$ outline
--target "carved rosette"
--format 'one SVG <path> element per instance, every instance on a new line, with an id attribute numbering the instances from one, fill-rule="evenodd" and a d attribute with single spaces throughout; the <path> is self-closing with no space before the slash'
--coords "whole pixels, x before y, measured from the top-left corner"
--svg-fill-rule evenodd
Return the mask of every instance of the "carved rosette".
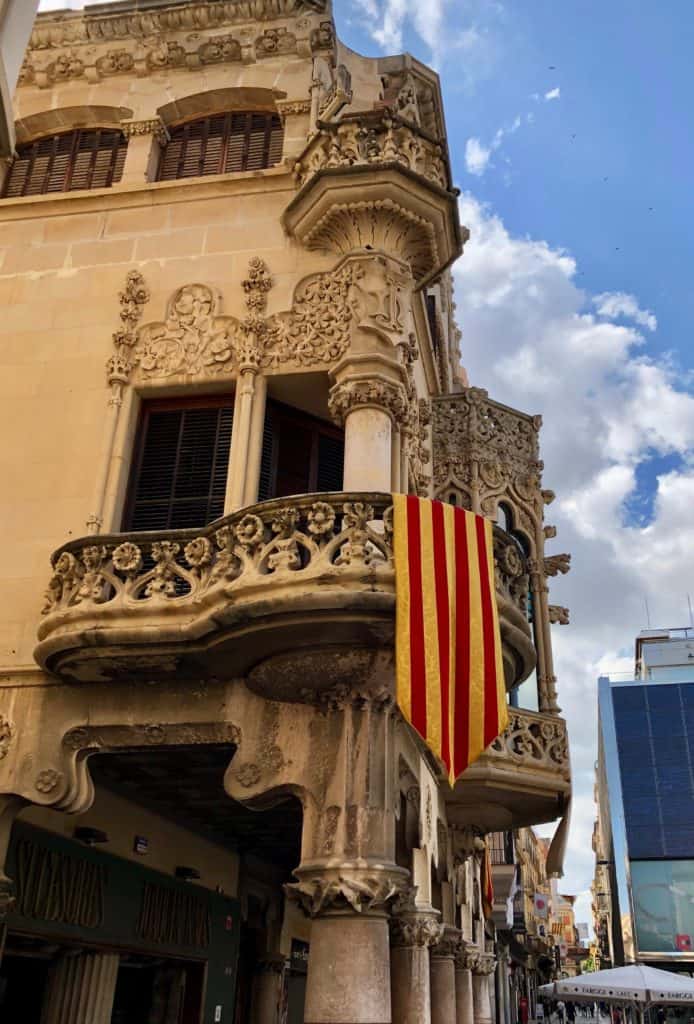
<path id="1" fill-rule="evenodd" d="M 0 713 L 0 760 L 4 759 L 7 755 L 14 735 L 14 725 L 12 721 Z"/>
<path id="2" fill-rule="evenodd" d="M 404 385 L 385 379 L 373 378 L 362 380 L 347 380 L 334 385 L 330 391 L 329 406 L 331 415 L 338 424 L 343 425 L 349 414 L 359 408 L 376 408 L 387 413 L 396 425 L 400 424 L 408 417 L 409 405 Z"/>
<path id="3" fill-rule="evenodd" d="M 299 868 L 295 872 L 300 881 L 285 886 L 286 896 L 297 901 L 308 916 L 314 917 L 327 913 L 350 912 L 360 914 L 385 913 L 391 904 L 409 885 L 409 872 L 396 866 L 367 868 L 346 866 L 331 868 Z"/>
<path id="4" fill-rule="evenodd" d="M 396 948 L 430 947 L 440 942 L 444 933 L 444 927 L 440 922 L 438 915 L 423 913 L 392 916 L 390 922 L 391 947 Z"/>

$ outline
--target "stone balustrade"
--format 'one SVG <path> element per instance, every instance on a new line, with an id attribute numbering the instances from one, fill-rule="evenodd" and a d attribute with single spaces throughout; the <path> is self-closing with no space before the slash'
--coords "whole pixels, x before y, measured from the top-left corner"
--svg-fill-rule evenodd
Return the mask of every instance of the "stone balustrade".
<path id="1" fill-rule="evenodd" d="M 395 164 L 408 170 L 445 190 L 450 190 L 450 178 L 445 152 L 441 144 L 430 138 L 416 126 L 390 113 L 379 112 L 354 114 L 332 123 L 323 123 L 295 164 L 295 176 L 301 187 L 319 172 L 328 169 Z"/>
<path id="2" fill-rule="evenodd" d="M 201 529 L 93 536 L 70 542 L 54 553 L 36 654 L 39 664 L 59 675 L 84 679 L 102 678 L 104 672 L 131 671 L 138 664 L 147 671 L 189 672 L 199 677 L 220 670 L 221 652 L 229 645 L 224 670 L 246 672 L 265 656 L 297 647 L 297 653 L 312 642 L 336 644 L 358 640 L 361 647 L 392 648 L 395 598 L 391 495 L 383 493 L 332 493 L 277 499 L 240 510 Z M 522 554 L 509 536 L 495 526 L 494 543 L 498 598 L 507 685 L 515 685 L 518 665 L 526 676 L 534 664 L 530 628 L 526 620 L 527 573 Z"/>

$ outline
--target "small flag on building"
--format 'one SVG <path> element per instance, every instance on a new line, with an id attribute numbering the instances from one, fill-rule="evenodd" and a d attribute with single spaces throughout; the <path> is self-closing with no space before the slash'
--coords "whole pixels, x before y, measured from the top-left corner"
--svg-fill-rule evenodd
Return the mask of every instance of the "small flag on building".
<path id="1" fill-rule="evenodd" d="M 445 766 L 452 784 L 507 727 L 508 717 L 495 586 L 492 523 L 483 517 L 442 502 L 394 494 L 394 541 L 397 603 L 396 624 L 397 697 L 402 713 Z"/>
<path id="2" fill-rule="evenodd" d="M 484 857 L 482 863 L 482 907 L 485 920 L 490 918 L 493 912 L 494 896 L 493 878 L 491 860 L 489 848 L 486 841 L 485 843 Z"/>

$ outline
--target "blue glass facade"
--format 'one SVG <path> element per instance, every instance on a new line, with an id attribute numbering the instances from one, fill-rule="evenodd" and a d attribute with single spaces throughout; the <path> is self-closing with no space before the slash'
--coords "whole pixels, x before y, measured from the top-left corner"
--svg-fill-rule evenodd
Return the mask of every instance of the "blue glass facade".
<path id="1" fill-rule="evenodd" d="M 613 687 L 612 696 L 628 850 L 630 860 L 657 858 L 692 858 L 694 850 L 694 682 L 679 684 L 640 684 Z"/>

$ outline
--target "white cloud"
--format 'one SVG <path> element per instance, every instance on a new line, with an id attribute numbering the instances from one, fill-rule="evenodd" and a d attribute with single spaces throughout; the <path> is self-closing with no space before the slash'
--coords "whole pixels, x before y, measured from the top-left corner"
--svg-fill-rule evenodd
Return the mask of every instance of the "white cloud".
<path id="1" fill-rule="evenodd" d="M 471 137 L 467 140 L 465 150 L 465 161 L 467 171 L 476 176 L 482 176 L 488 168 L 492 154 L 500 148 L 506 136 L 514 134 L 521 126 L 523 122 L 521 115 L 517 115 L 515 119 L 507 126 L 498 129 L 487 147 L 476 137 Z M 530 123 L 532 119 L 530 115 L 526 115 L 526 121 Z"/>
<path id="2" fill-rule="evenodd" d="M 645 597 L 648 601 L 653 625 L 677 625 L 688 621 L 686 593 L 691 590 L 691 552 L 694 548 L 694 395 L 681 388 L 676 368 L 650 354 L 639 328 L 656 329 L 655 314 L 642 310 L 634 296 L 586 295 L 576 284 L 576 264 L 570 254 L 537 240 L 512 237 L 498 217 L 467 194 L 461 201 L 461 221 L 471 229 L 471 239 L 455 271 L 460 322 L 463 330 L 463 360 L 473 384 L 487 388 L 492 398 L 544 417 L 542 440 L 545 485 L 557 492 L 557 501 L 547 510 L 548 522 L 558 525 L 558 538 L 547 546 L 550 552 L 571 551 L 573 570 L 566 578 L 551 579 L 551 601 L 571 608 L 571 627 L 552 627 L 560 701 L 569 723 L 576 800 L 563 891 L 580 893 L 580 918 L 589 920 L 588 889 L 594 868 L 590 837 L 595 810 L 592 803 L 593 765 L 596 754 L 596 678 L 603 672 L 631 667 L 634 636 L 645 624 Z M 645 526 L 631 521 L 625 516 L 624 503 L 636 487 L 637 469 L 653 455 L 680 455 L 679 468 L 659 475 L 652 514 Z M 610 321 L 608 311 L 631 321 L 618 324 Z"/>
<path id="3" fill-rule="evenodd" d="M 465 150 L 465 162 L 468 172 L 474 175 L 479 176 L 483 174 L 486 169 L 491 156 L 491 148 L 483 146 L 478 138 L 472 137 L 467 140 Z"/>
<path id="4" fill-rule="evenodd" d="M 561 95 L 560 88 L 556 86 L 554 89 L 550 90 L 544 94 L 545 101 L 550 101 L 559 99 Z"/>
<path id="5" fill-rule="evenodd" d="M 622 292 L 606 292 L 595 296 L 594 303 L 597 313 L 601 316 L 611 319 L 622 317 L 632 320 L 639 325 L 653 331 L 657 330 L 657 318 L 651 311 L 641 309 L 635 296 Z"/>

